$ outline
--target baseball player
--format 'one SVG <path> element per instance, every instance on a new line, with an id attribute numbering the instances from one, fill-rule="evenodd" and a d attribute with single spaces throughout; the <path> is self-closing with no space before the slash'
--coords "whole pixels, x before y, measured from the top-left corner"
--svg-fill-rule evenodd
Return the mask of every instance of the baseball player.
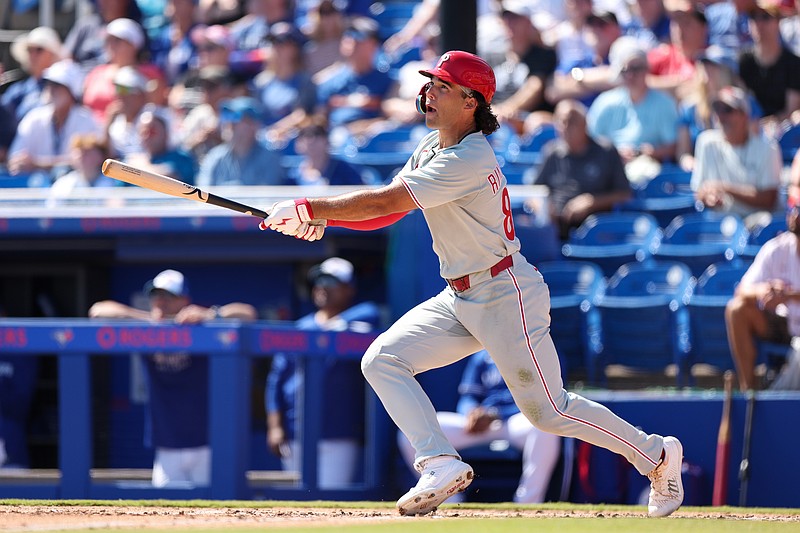
<path id="1" fill-rule="evenodd" d="M 461 50 L 444 53 L 434 68 L 419 72 L 429 79 L 420 92 L 417 104 L 432 132 L 423 139 L 399 174 L 387 185 L 331 197 L 298 199 L 276 203 L 260 226 L 310 241 L 322 237 L 326 224 L 364 230 L 391 224 L 413 208 L 423 210 L 447 286 L 441 293 L 413 308 L 373 342 L 362 359 L 362 372 L 394 421 L 415 448 L 415 467 L 421 474 L 419 482 L 396 502 L 402 515 L 428 514 L 443 501 L 470 484 L 474 470 L 461 459 L 438 425 L 435 409 L 414 376 L 429 369 L 446 366 L 485 347 L 496 364 L 521 411 L 537 429 L 576 438 L 621 454 L 651 481 L 648 509 L 649 516 L 668 516 L 682 504 L 684 494 L 681 477 L 682 445 L 676 438 L 643 433 L 599 404 L 564 390 L 557 353 L 549 334 L 549 291 L 539 271 L 522 256 L 516 236 L 507 184 L 486 137 L 499 127 L 490 106 L 495 90 L 495 75 L 483 59 Z"/>

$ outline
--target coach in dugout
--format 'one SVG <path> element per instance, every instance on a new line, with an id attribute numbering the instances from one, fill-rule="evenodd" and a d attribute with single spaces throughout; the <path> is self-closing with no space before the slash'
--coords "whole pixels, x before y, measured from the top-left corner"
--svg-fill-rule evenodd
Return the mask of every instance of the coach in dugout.
<path id="1" fill-rule="evenodd" d="M 186 353 L 156 353 L 144 358 L 149 391 L 147 417 L 150 428 L 150 441 L 155 450 L 152 478 L 153 485 L 157 487 L 188 483 L 194 486 L 208 486 L 210 482 L 211 452 L 208 436 L 208 359 L 203 356 L 192 356 Z M 217 318 L 231 318 L 254 321 L 257 317 L 256 309 L 246 303 L 232 303 L 222 306 L 203 307 L 191 303 L 187 282 L 183 274 L 175 270 L 165 270 L 146 284 L 144 290 L 149 299 L 149 310 L 139 309 L 111 300 L 97 302 L 89 309 L 89 317 L 96 318 L 132 319 L 160 322 L 170 321 L 180 325 L 198 324 Z"/>

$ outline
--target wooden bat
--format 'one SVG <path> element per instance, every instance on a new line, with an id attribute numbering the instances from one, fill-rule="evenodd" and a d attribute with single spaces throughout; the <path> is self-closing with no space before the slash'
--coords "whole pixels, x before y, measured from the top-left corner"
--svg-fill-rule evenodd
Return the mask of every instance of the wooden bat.
<path id="1" fill-rule="evenodd" d="M 724 399 L 721 419 L 718 434 L 713 488 L 712 501 L 712 506 L 721 506 L 726 504 L 728 480 L 730 452 L 731 420 L 731 408 L 734 376 L 732 371 L 729 370 L 724 373 Z"/>
<path id="2" fill-rule="evenodd" d="M 106 159 L 102 166 L 102 173 L 111 178 L 169 195 L 214 205 L 264 219 L 268 217 L 268 213 L 262 210 L 239 203 L 232 200 L 209 193 L 194 186 L 164 175 L 133 167 L 113 159 Z"/>
<path id="3" fill-rule="evenodd" d="M 751 467 L 750 462 L 750 451 L 752 436 L 753 419 L 755 406 L 756 394 L 752 389 L 747 392 L 747 401 L 744 430 L 742 459 L 739 468 L 740 493 L 739 498 L 739 507 L 745 507 L 747 503 L 747 493 Z"/>

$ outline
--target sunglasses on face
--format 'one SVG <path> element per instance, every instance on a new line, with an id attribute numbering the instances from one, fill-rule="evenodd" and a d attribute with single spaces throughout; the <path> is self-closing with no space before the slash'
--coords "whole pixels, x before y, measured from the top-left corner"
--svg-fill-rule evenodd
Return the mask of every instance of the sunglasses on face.
<path id="1" fill-rule="evenodd" d="M 117 95 L 121 96 L 125 96 L 135 94 L 142 92 L 138 89 L 120 85 L 115 85 L 115 91 Z"/>
<path id="2" fill-rule="evenodd" d="M 726 116 L 733 113 L 738 110 L 727 104 L 722 103 L 719 103 L 712 105 L 712 108 L 715 113 L 720 116 Z"/>
<path id="3" fill-rule="evenodd" d="M 757 12 L 750 15 L 750 19 L 756 22 L 763 22 L 777 19 L 769 13 L 765 12 Z"/>
<path id="4" fill-rule="evenodd" d="M 621 75 L 631 75 L 647 71 L 648 67 L 644 65 L 630 65 L 625 67 L 621 71 Z"/>
<path id="5" fill-rule="evenodd" d="M 29 55 L 38 54 L 42 53 L 46 50 L 42 47 L 36 46 L 31 46 L 26 48 Z"/>

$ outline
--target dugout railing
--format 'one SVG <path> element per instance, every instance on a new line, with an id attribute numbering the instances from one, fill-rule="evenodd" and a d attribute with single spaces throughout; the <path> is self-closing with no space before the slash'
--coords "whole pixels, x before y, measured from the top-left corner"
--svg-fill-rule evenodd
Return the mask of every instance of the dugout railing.
<path id="1" fill-rule="evenodd" d="M 381 500 L 388 485 L 385 476 L 391 448 L 388 417 L 371 390 L 367 391 L 363 481 L 342 489 L 319 489 L 317 481 L 317 453 L 304 453 L 298 479 L 291 475 L 264 476 L 248 470 L 250 451 L 252 358 L 267 357 L 278 352 L 298 356 L 305 377 L 304 418 L 302 433 L 302 450 L 315 450 L 320 436 L 322 391 L 325 356 L 359 359 L 376 335 L 350 332 L 319 332 L 299 331 L 290 325 L 265 322 L 247 323 L 223 320 L 192 326 L 181 326 L 133 321 L 113 321 L 81 319 L 2 319 L 0 323 L 0 350 L 4 354 L 30 355 L 55 354 L 58 362 L 58 472 L 17 471 L 0 479 L 0 498 L 65 499 L 172 499 Z M 176 351 L 209 357 L 209 441 L 212 451 L 211 482 L 208 487 L 154 487 L 146 480 L 124 479 L 126 472 L 93 471 L 92 396 L 91 359 L 95 357 L 113 357 Z"/>

